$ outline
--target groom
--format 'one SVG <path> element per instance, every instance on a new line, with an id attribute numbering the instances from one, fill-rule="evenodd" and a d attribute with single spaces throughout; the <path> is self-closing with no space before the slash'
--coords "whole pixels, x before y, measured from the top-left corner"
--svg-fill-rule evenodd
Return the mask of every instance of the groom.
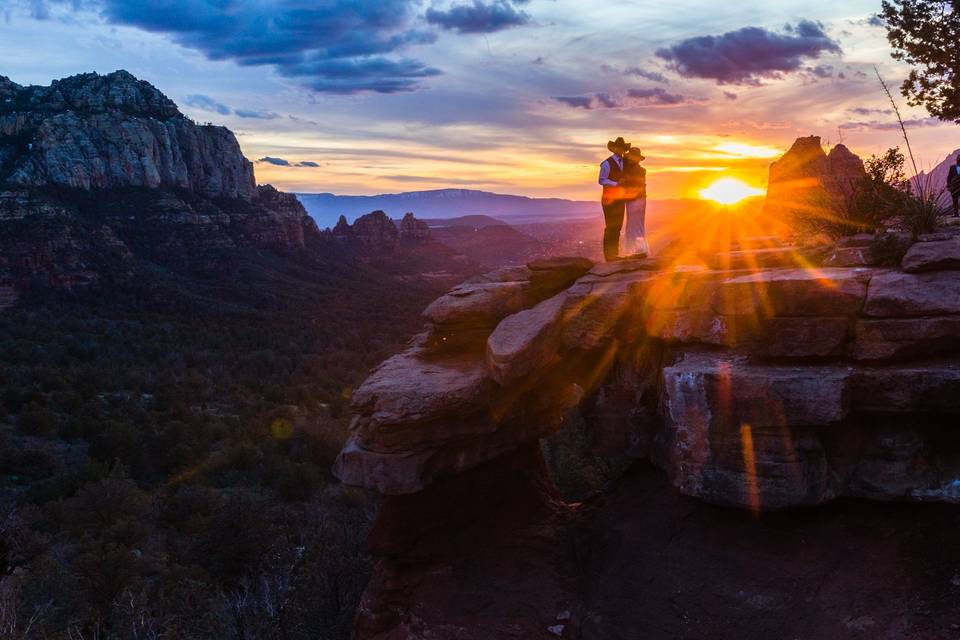
<path id="1" fill-rule="evenodd" d="M 629 151 L 632 145 L 624 140 L 622 136 L 613 141 L 608 141 L 607 146 L 612 155 L 600 164 L 599 183 L 603 188 L 601 199 L 605 223 L 603 242 L 604 259 L 609 262 L 619 259 L 620 237 L 624 219 L 626 202 L 623 183 L 624 173 L 624 154 Z"/>

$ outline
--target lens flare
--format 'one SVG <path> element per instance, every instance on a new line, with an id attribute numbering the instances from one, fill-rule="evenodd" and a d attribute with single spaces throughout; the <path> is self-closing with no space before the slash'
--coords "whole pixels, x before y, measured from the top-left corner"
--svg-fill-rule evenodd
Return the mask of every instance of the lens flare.
<path id="1" fill-rule="evenodd" d="M 732 205 L 748 197 L 761 195 L 765 192 L 761 189 L 750 186 L 739 180 L 731 178 L 723 178 L 715 182 L 708 187 L 700 191 L 701 198 L 712 200 L 725 205 Z"/>

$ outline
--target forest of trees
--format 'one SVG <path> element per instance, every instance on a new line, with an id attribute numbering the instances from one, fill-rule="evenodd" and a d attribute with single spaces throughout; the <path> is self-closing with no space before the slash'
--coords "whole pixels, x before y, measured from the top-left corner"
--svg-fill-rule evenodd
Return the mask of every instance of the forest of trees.
<path id="1" fill-rule="evenodd" d="M 356 605 L 372 568 L 361 546 L 375 507 L 371 495 L 339 485 L 328 471 L 347 433 L 349 394 L 369 368 L 398 348 L 420 326 L 419 311 L 447 285 L 407 278 L 401 288 L 385 273 L 351 261 L 302 266 L 265 253 L 234 259 L 201 278 L 167 272 L 73 295 L 37 292 L 17 308 L 0 314 L 0 557 L 0 638 L 218 638 L 348 638 Z"/>

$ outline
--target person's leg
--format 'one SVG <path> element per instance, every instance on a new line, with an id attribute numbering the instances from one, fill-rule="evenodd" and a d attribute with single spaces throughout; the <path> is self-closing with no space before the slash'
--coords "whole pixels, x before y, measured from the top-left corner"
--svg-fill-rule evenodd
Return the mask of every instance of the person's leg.
<path id="1" fill-rule="evenodd" d="M 960 192 L 951 191 L 952 203 L 953 207 L 954 217 L 960 216 L 960 210 L 958 210 L 958 200 L 960 200 Z"/>
<path id="2" fill-rule="evenodd" d="M 622 200 L 617 200 L 607 204 L 603 204 L 603 209 L 605 222 L 605 226 L 603 242 L 603 248 L 605 260 L 610 261 L 617 259 L 619 256 L 620 237 L 623 223 L 625 208 L 625 202 Z"/>

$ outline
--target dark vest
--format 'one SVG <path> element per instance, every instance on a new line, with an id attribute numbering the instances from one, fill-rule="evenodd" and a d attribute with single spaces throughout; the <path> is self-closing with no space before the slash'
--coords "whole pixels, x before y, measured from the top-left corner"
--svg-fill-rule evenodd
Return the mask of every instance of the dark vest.
<path id="1" fill-rule="evenodd" d="M 609 167 L 608 179 L 618 183 L 622 180 L 622 171 L 616 160 L 615 156 L 611 155 L 606 161 Z"/>

